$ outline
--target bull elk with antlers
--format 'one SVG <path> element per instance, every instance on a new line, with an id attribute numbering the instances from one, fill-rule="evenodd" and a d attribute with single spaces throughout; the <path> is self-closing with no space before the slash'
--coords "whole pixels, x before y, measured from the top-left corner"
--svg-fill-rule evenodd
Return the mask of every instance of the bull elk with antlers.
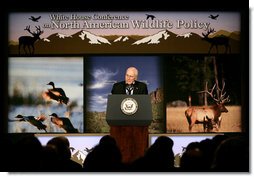
<path id="1" fill-rule="evenodd" d="M 193 106 L 188 108 L 185 112 L 185 115 L 187 119 L 189 126 L 189 131 L 191 131 L 193 126 L 196 124 L 203 124 L 204 132 L 208 132 L 212 130 L 215 127 L 218 131 L 220 127 L 221 121 L 221 114 L 225 112 L 226 114 L 228 111 L 224 104 L 230 101 L 228 97 L 230 96 L 226 97 L 226 92 L 224 92 L 225 84 L 224 82 L 221 90 L 216 83 L 209 93 L 209 91 L 202 91 L 208 94 L 215 102 L 215 104 L 210 106 L 204 106 L 198 107 Z M 215 96 L 216 94 L 213 93 L 215 89 L 216 87 L 217 89 L 217 94 L 219 94 L 216 99 Z"/>
<path id="2" fill-rule="evenodd" d="M 212 38 L 209 37 L 210 34 L 215 32 L 215 30 L 211 28 L 207 31 L 207 33 L 206 34 L 202 33 L 203 37 L 202 39 L 210 43 L 211 44 L 208 53 L 210 53 L 210 52 L 215 45 L 216 49 L 216 50 L 218 54 L 218 46 L 223 45 L 221 46 L 225 46 L 225 52 L 226 54 L 229 50 L 229 54 L 231 51 L 231 47 L 229 43 L 229 38 L 225 36 L 221 35 L 220 36 L 216 36 Z"/>
<path id="3" fill-rule="evenodd" d="M 19 56 L 20 54 L 20 49 L 22 45 L 23 47 L 23 51 L 24 49 L 25 54 L 27 54 L 26 47 L 28 48 L 29 54 L 34 54 L 34 43 L 38 40 L 40 39 L 40 35 L 44 32 L 42 30 L 41 32 L 40 26 L 35 26 L 36 28 L 36 32 L 31 32 L 30 27 L 31 26 L 25 26 L 27 27 L 23 30 L 29 31 L 28 32 L 33 35 L 31 36 L 23 36 L 19 37 Z M 32 51 L 31 49 L 32 47 Z"/>

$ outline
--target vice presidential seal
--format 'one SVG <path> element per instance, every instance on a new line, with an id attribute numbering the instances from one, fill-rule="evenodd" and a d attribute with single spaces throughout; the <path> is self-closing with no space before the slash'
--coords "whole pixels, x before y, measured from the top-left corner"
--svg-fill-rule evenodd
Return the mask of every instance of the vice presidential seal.
<path id="1" fill-rule="evenodd" d="M 135 114 L 138 108 L 138 104 L 136 100 L 132 98 L 125 98 L 121 103 L 121 109 L 123 113 L 127 115 L 131 115 Z"/>

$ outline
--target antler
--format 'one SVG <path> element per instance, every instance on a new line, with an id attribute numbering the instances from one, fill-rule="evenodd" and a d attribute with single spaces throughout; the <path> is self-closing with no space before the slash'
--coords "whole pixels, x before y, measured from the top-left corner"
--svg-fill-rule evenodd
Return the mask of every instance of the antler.
<path id="1" fill-rule="evenodd" d="M 25 26 L 27 27 L 23 30 L 27 30 L 29 33 L 33 34 L 32 33 L 30 30 L 30 24 L 29 26 Z"/>
<path id="2" fill-rule="evenodd" d="M 216 85 L 215 83 L 210 92 L 206 90 L 205 92 L 210 95 L 213 100 L 217 102 L 219 102 L 219 100 L 214 97 L 217 96 L 213 93 L 216 86 Z M 207 85 L 207 82 L 206 83 Z"/>
<path id="3" fill-rule="evenodd" d="M 38 26 L 34 26 L 36 27 L 37 35 L 38 33 L 39 35 L 43 33 L 43 30 L 42 32 L 40 26 L 37 27 Z"/>
<path id="4" fill-rule="evenodd" d="M 36 28 L 36 32 L 31 32 L 30 27 L 31 26 L 25 26 L 27 27 L 23 30 L 27 30 L 30 34 L 35 35 L 41 35 L 43 32 L 40 27 L 41 26 L 35 26 Z"/>
<path id="5" fill-rule="evenodd" d="M 208 91 L 205 92 L 208 93 L 211 97 L 212 99 L 218 103 L 225 103 L 230 101 L 229 96 L 229 94 L 225 99 L 226 93 L 225 91 L 224 93 L 225 83 L 224 81 L 222 87 L 222 88 L 221 90 L 217 84 L 216 85 L 215 83 L 210 92 Z M 217 88 L 217 92 L 218 96 L 217 94 L 217 98 L 216 100 L 216 95 L 213 93 L 216 86 Z"/>
<path id="6" fill-rule="evenodd" d="M 215 28 L 212 28 L 208 29 L 208 30 L 206 34 L 202 33 L 202 34 L 204 37 L 208 37 L 209 35 L 210 34 L 216 32 L 214 29 Z"/>
<path id="7" fill-rule="evenodd" d="M 221 89 L 218 87 L 217 87 L 219 91 L 220 95 L 219 96 L 219 101 L 222 103 L 229 102 L 230 101 L 229 96 L 229 94 L 225 99 L 226 93 L 225 91 L 224 93 L 225 83 L 226 82 L 223 82 L 222 89 Z"/>

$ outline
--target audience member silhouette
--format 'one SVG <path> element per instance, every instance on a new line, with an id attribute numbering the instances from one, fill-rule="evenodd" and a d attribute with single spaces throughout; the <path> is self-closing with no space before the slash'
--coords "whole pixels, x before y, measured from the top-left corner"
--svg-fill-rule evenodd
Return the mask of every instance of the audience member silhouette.
<path id="1" fill-rule="evenodd" d="M 47 145 L 43 147 L 37 137 L 28 134 L 17 139 L 14 138 L 16 137 L 3 139 L 1 144 L 3 149 L 2 151 L 12 155 L 16 159 L 10 159 L 10 157 L 2 158 L 5 163 L 1 166 L 5 171 L 16 172 L 79 172 L 83 171 L 88 172 L 145 172 L 203 172 L 207 171 L 216 172 L 249 172 L 249 142 L 247 137 L 235 136 L 231 137 L 224 135 L 217 135 L 211 139 L 206 139 L 199 142 L 191 142 L 186 148 L 180 160 L 180 168 L 174 168 L 174 154 L 172 149 L 174 142 L 168 136 L 160 136 L 155 141 L 146 151 L 143 157 L 140 157 L 130 164 L 123 164 L 121 153 L 114 138 L 109 135 L 103 136 L 100 140 L 99 144 L 95 146 L 91 152 L 89 152 L 83 164 L 83 170 L 80 164 L 71 160 L 70 144 L 67 138 L 63 136 L 54 137 L 48 141 Z M 8 147 L 4 149 L 3 144 Z"/>
<path id="2" fill-rule="evenodd" d="M 16 162 L 15 152 L 17 151 L 15 147 L 15 143 L 13 142 L 13 138 L 11 138 L 8 136 L 3 136 L 1 139 L 0 143 L 1 161 L 2 162 L 0 166 L 1 171 L 4 172 L 10 172 L 15 171 L 15 161 L 13 165 L 13 162 L 11 161 L 15 160 Z"/>
<path id="3" fill-rule="evenodd" d="M 224 134 L 223 135 L 219 134 L 219 135 L 214 136 L 212 139 L 215 144 L 215 148 L 216 148 L 225 140 L 229 138 L 229 136 Z"/>
<path id="4" fill-rule="evenodd" d="M 239 137 L 241 136 L 237 137 L 232 137 L 225 140 L 220 144 L 216 150 L 214 158 L 214 163 L 212 167 L 212 171 L 221 172 L 249 172 L 249 145 L 248 140 L 244 137 Z"/>
<path id="5" fill-rule="evenodd" d="M 200 147 L 201 152 L 202 150 L 203 156 L 204 162 L 203 162 L 205 166 L 204 167 L 204 171 L 210 171 L 213 161 L 215 153 L 215 151 L 221 142 L 226 139 L 229 138 L 227 135 L 217 135 L 210 139 L 206 139 L 201 141 L 199 145 Z"/>
<path id="6" fill-rule="evenodd" d="M 130 166 L 130 171 L 143 172 L 160 172 L 175 171 L 174 164 L 174 154 L 172 149 L 174 143 L 172 139 L 166 136 L 159 136 L 155 141 L 146 151 L 144 156 L 139 158 L 133 162 Z"/>
<path id="7" fill-rule="evenodd" d="M 57 154 L 58 160 L 57 158 L 58 163 L 57 167 L 56 171 L 63 172 L 78 172 L 82 171 L 82 165 L 72 160 L 71 161 L 71 156 L 70 145 L 69 141 L 66 137 L 62 136 L 58 136 L 51 139 L 47 142 L 47 146 L 52 146 L 56 148 Z"/>
<path id="8" fill-rule="evenodd" d="M 181 158 L 180 163 L 180 170 L 182 171 L 193 172 L 204 171 L 208 170 L 205 168 L 205 160 L 203 154 L 203 153 L 200 148 L 200 143 L 198 142 L 193 142 L 189 143 Z"/>
<path id="9" fill-rule="evenodd" d="M 56 172 L 61 170 L 61 167 L 58 161 L 58 156 L 57 152 L 58 154 L 56 147 L 51 145 L 45 145 L 47 146 L 43 146 L 42 153 L 41 163 L 42 171 L 49 172 Z"/>
<path id="10" fill-rule="evenodd" d="M 200 141 L 199 145 L 199 149 L 201 150 L 203 158 L 203 165 L 202 165 L 204 169 L 202 170 L 205 171 L 210 171 L 210 170 L 213 160 L 216 147 L 217 147 L 215 143 L 212 139 L 208 139 L 207 137 L 207 139 Z"/>
<path id="11" fill-rule="evenodd" d="M 91 152 L 89 152 L 83 164 L 83 170 L 87 172 L 114 172 L 125 171 L 124 164 L 123 166 L 122 160 L 122 156 L 120 150 L 117 145 L 115 139 L 109 135 L 104 135 L 100 140 L 99 144 L 95 146 Z"/>
<path id="12" fill-rule="evenodd" d="M 16 142 L 15 147 L 14 156 L 12 156 L 16 158 L 12 161 L 13 171 L 18 172 L 36 172 L 41 171 L 41 162 L 40 164 L 41 158 L 42 146 L 38 138 L 32 135 L 26 135 Z"/>

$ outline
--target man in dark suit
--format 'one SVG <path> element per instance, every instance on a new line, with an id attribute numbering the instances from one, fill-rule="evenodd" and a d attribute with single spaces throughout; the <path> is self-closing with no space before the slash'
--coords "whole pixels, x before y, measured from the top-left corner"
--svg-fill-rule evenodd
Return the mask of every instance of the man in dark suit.
<path id="1" fill-rule="evenodd" d="M 148 94 L 148 91 L 147 86 L 145 83 L 138 81 L 137 82 L 138 74 L 138 70 L 134 67 L 131 67 L 127 68 L 125 76 L 125 81 L 118 82 L 114 84 L 111 93 L 114 94 L 125 94 L 129 95 L 142 94 Z"/>

